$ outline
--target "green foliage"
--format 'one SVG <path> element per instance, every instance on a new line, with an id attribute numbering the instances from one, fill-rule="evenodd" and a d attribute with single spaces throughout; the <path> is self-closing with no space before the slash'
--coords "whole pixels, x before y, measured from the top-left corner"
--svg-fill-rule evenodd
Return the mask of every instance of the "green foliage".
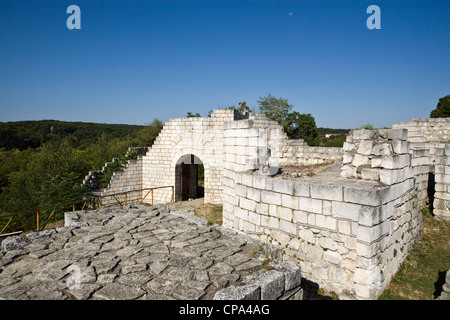
<path id="1" fill-rule="evenodd" d="M 363 125 L 362 125 L 358 128 L 361 129 L 373 130 L 374 128 L 374 126 L 372 124 L 368 123 Z"/>
<path id="2" fill-rule="evenodd" d="M 103 175 L 101 176 L 100 181 L 100 188 L 107 188 L 112 176 L 113 176 L 114 172 L 121 170 L 124 165 L 122 161 L 115 161 L 117 162 L 112 162 L 111 164 L 107 166 L 105 171 Z"/>
<path id="3" fill-rule="evenodd" d="M 273 97 L 270 93 L 267 97 L 260 97 L 257 103 L 258 103 L 260 112 L 265 113 L 268 118 L 278 122 L 284 129 L 289 138 L 294 139 L 303 139 L 311 146 L 318 145 L 319 142 L 317 128 L 314 117 L 309 114 L 304 114 L 294 111 L 292 112 L 293 105 L 288 103 L 287 99 Z"/>
<path id="4" fill-rule="evenodd" d="M 187 116 L 188 118 L 193 117 L 200 117 L 202 116 L 198 113 L 192 114 L 191 112 L 187 112 Z"/>
<path id="5" fill-rule="evenodd" d="M 135 134 L 141 130 L 143 126 L 136 125 L 114 124 L 85 123 L 83 122 L 69 122 L 50 120 L 42 120 L 40 121 L 24 121 L 0 123 L 0 147 L 7 150 L 14 149 L 24 150 L 28 148 L 38 148 L 48 141 L 66 141 L 71 146 L 78 149 L 83 149 L 88 146 L 104 133 L 108 139 L 119 138 Z"/>
<path id="6" fill-rule="evenodd" d="M 88 190 L 84 187 L 80 185 L 79 181 L 79 177 L 73 172 L 68 172 L 70 173 L 57 174 L 48 178 L 47 180 L 43 181 L 41 185 L 38 193 L 39 201 L 39 207 L 44 207 L 51 206 L 56 204 L 60 204 L 72 202 L 82 200 L 84 195 Z M 65 210 L 70 210 L 72 206 L 68 206 L 70 207 Z"/>
<path id="7" fill-rule="evenodd" d="M 431 111 L 430 116 L 432 118 L 437 118 L 450 117 L 450 95 L 448 95 L 440 99 L 435 109 Z"/>
<path id="8" fill-rule="evenodd" d="M 82 199 L 86 191 L 81 185 L 84 177 L 91 170 L 100 170 L 105 163 L 117 158 L 121 159 L 119 166 L 131 159 L 136 159 L 137 151 L 126 152 L 130 146 L 145 146 L 150 147 L 162 129 L 163 125 L 158 119 L 146 126 L 108 125 L 104 124 L 66 123 L 58 121 L 24 122 L 0 124 L 0 134 L 11 138 L 4 143 L 4 149 L 0 149 L 0 228 L 9 220 L 3 215 L 34 210 L 38 208 L 76 201 Z M 15 219 L 5 232 L 10 232 L 22 227 L 20 220 Z M 35 225 L 35 213 L 23 218 L 25 222 Z M 53 126 L 53 134 L 47 134 L 49 124 Z M 42 212 L 42 218 L 48 216 L 51 212 Z M 110 168 L 111 173 L 119 168 Z"/>
<path id="9" fill-rule="evenodd" d="M 290 128 L 291 122 L 290 114 L 293 107 L 294 106 L 288 103 L 287 99 L 273 97 L 270 93 L 267 97 L 260 97 L 257 101 L 259 108 L 260 112 L 264 113 L 270 119 L 276 121 L 286 129 Z"/>
<path id="10" fill-rule="evenodd" d="M 287 129 L 287 133 L 290 138 L 297 139 L 302 139 L 307 142 L 309 146 L 313 146 L 318 145 L 318 135 L 317 128 L 314 117 L 311 116 L 311 114 L 301 114 L 295 111 L 289 114 L 289 125 Z"/>
<path id="11" fill-rule="evenodd" d="M 340 135 L 332 136 L 328 137 L 330 138 L 322 137 L 321 138 L 320 146 L 329 147 L 342 147 L 344 143 L 346 140 L 346 135 L 344 134 Z"/>

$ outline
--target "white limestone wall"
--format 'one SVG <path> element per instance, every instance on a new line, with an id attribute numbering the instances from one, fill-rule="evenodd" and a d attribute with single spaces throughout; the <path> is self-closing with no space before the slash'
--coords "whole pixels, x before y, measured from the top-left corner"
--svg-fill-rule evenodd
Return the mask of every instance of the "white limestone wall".
<path id="1" fill-rule="evenodd" d="M 349 137 L 355 148 L 347 146 L 343 156 L 347 164 L 356 165 L 350 172 L 361 173 L 363 169 L 375 169 L 369 180 L 362 180 L 362 176 L 315 177 L 290 180 L 267 176 L 260 169 L 261 163 L 251 161 L 255 154 L 254 149 L 241 149 L 236 136 L 252 139 L 258 131 L 250 121 L 241 124 L 226 124 L 225 147 L 226 158 L 224 169 L 223 221 L 225 226 L 239 230 L 261 240 L 270 241 L 285 247 L 285 258 L 299 263 L 306 278 L 317 283 L 324 288 L 335 292 L 343 298 L 374 299 L 380 295 L 408 253 L 421 237 L 423 228 L 417 186 L 418 176 L 426 174 L 428 163 L 420 165 L 420 159 L 425 156 L 419 152 L 414 156 L 410 155 L 405 132 L 396 130 L 374 134 L 362 131 L 355 132 Z M 352 162 L 358 152 L 363 153 L 365 163 Z M 409 169 L 411 158 L 415 159 L 417 171 Z M 373 158 L 375 167 L 370 166 Z M 371 151 L 375 145 L 375 154 Z M 344 174 L 349 169 L 343 169 Z"/>
<path id="2" fill-rule="evenodd" d="M 143 187 L 146 188 L 164 186 L 174 186 L 176 179 L 175 169 L 177 162 L 183 155 L 192 154 L 199 158 L 204 165 L 205 179 L 204 183 L 205 197 L 205 202 L 210 203 L 220 203 L 222 200 L 222 187 L 223 149 L 223 134 L 224 122 L 234 120 L 236 115 L 234 110 L 216 110 L 207 118 L 194 117 L 190 118 L 176 118 L 172 119 L 164 125 L 163 129 L 152 147 L 143 159 Z M 167 202 L 171 200 L 172 192 L 170 188 L 154 190 L 155 202 Z M 175 200 L 178 200 L 178 188 L 175 189 Z"/>
<path id="3" fill-rule="evenodd" d="M 394 123 L 392 126 L 393 129 L 402 128 L 408 130 L 408 140 L 412 142 L 439 142 L 450 143 L 450 118 L 415 118 L 408 122 L 404 122 Z"/>

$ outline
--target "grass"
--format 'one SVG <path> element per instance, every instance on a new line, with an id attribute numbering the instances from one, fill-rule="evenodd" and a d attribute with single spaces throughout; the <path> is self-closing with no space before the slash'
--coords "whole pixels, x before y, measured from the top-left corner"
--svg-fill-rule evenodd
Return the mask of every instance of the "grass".
<path id="1" fill-rule="evenodd" d="M 450 269 L 450 223 L 436 220 L 431 214 L 429 209 L 423 209 L 424 233 L 422 238 L 416 247 L 407 257 L 400 267 L 388 286 L 378 300 L 432 300 L 439 296 L 441 292 L 444 280 L 445 272 Z"/>
<path id="2" fill-rule="evenodd" d="M 223 205 L 221 204 L 204 204 L 197 208 L 196 207 L 194 212 L 196 216 L 206 219 L 208 221 L 208 225 L 216 224 L 221 225 L 223 221 L 222 216 Z"/>

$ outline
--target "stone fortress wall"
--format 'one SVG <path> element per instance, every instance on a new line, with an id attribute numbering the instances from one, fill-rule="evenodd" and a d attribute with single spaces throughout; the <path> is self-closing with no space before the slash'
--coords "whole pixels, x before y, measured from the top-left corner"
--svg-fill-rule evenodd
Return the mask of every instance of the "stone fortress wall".
<path id="1" fill-rule="evenodd" d="M 367 130 L 351 130 L 342 149 L 307 146 L 302 140 L 289 140 L 280 125 L 261 114 L 240 114 L 232 110 L 215 110 L 209 118 L 175 118 L 167 122 L 151 149 L 121 173 L 133 187 L 155 187 L 165 185 L 175 185 L 177 201 L 179 185 L 178 166 L 184 155 L 193 155 L 203 163 L 205 170 L 205 202 L 223 203 L 223 226 L 283 247 L 285 260 L 296 262 L 302 267 L 302 276 L 328 290 L 336 292 L 341 298 L 358 299 L 375 299 L 381 294 L 407 255 L 421 238 L 423 231 L 421 208 L 431 203 L 437 218 L 450 220 L 450 169 L 446 162 L 450 152 L 448 136 L 450 129 L 450 119 L 414 119 L 410 122 L 394 124 L 392 129 Z M 311 176 L 287 177 L 278 173 L 281 167 L 323 164 L 324 169 Z M 155 202 L 167 202 L 171 200 L 171 190 L 155 191 Z M 119 179 L 113 179 L 105 193 L 123 185 Z"/>

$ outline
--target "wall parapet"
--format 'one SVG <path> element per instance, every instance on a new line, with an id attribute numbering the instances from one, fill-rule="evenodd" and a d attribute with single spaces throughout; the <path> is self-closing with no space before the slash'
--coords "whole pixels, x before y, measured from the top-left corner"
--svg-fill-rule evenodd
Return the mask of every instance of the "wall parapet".
<path id="1" fill-rule="evenodd" d="M 235 185 L 224 202 L 224 226 L 240 230 L 260 240 L 268 240 L 285 247 L 285 259 L 300 264 L 304 276 L 329 290 L 337 293 L 342 297 L 365 299 L 371 299 L 380 294 L 403 259 L 421 235 L 421 216 L 415 200 L 412 181 L 401 184 L 394 190 L 376 183 L 338 178 L 331 182 L 319 177 L 288 180 L 244 172 L 235 173 Z M 384 262 L 380 267 L 379 260 Z"/>

